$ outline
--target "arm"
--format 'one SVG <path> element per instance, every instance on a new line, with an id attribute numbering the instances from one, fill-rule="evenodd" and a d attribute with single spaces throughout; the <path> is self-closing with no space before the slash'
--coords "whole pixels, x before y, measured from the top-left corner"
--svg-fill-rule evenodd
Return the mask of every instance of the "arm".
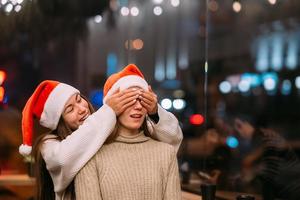
<path id="1" fill-rule="evenodd" d="M 41 151 L 47 167 L 52 177 L 53 182 L 55 187 L 54 189 L 56 192 L 64 190 L 70 183 L 78 172 L 88 161 L 100 148 L 102 146 L 106 139 L 113 130 L 115 126 L 116 120 L 116 116 L 114 111 L 108 106 L 104 105 L 97 111 L 87 118 L 83 124 L 79 128 L 66 138 L 61 141 L 50 139 L 46 140 L 43 145 Z"/>
<path id="2" fill-rule="evenodd" d="M 153 123 L 148 123 L 148 127 L 151 134 L 160 141 L 170 144 L 175 148 L 176 152 L 177 152 L 182 141 L 183 137 L 182 131 L 179 125 L 179 123 L 176 117 L 171 113 L 162 108 L 159 104 L 158 106 L 158 114 L 159 120 L 156 124 L 154 121 L 150 121 Z"/>
<path id="3" fill-rule="evenodd" d="M 99 184 L 100 184 L 100 181 L 98 177 L 95 157 L 93 157 L 80 171 L 76 176 L 75 179 L 75 188 L 76 200 L 86 200 L 84 199 L 93 200 L 102 200 Z"/>
<path id="4" fill-rule="evenodd" d="M 177 119 L 173 114 L 163 109 L 157 102 L 157 96 L 153 91 L 149 85 L 149 91 L 143 91 L 141 95 L 138 97 L 141 99 L 141 103 L 147 110 L 147 111 L 152 123 L 148 122 L 148 128 L 153 137 L 154 137 L 160 141 L 173 145 L 177 152 L 183 138 L 183 135 Z"/>
<path id="5" fill-rule="evenodd" d="M 165 189 L 163 200 L 182 200 L 180 183 L 178 166 L 175 149 L 172 153 L 171 159 L 167 176 L 167 180 L 166 184 Z"/>

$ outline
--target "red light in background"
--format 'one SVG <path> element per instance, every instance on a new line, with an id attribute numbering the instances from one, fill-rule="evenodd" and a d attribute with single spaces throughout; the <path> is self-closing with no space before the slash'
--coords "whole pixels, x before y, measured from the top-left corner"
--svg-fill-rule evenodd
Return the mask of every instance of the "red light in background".
<path id="1" fill-rule="evenodd" d="M 194 114 L 190 116 L 190 123 L 193 125 L 199 125 L 203 124 L 204 120 L 204 117 L 200 114 Z"/>
<path id="2" fill-rule="evenodd" d="M 5 72 L 1 70 L 0 71 L 0 84 L 1 86 L 4 81 L 6 77 L 6 72 Z"/>
<path id="3" fill-rule="evenodd" d="M 3 102 L 4 98 L 5 91 L 3 87 L 0 87 L 0 102 Z"/>

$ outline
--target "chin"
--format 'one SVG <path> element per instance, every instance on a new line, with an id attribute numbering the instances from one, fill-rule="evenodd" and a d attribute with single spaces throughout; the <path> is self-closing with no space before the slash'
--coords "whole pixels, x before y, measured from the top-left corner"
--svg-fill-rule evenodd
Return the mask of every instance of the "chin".
<path id="1" fill-rule="evenodd" d="M 134 127 L 128 127 L 132 130 L 139 130 L 141 126 L 132 126 Z"/>
<path id="2" fill-rule="evenodd" d="M 129 126 L 126 128 L 133 130 L 139 130 L 141 128 L 142 124 L 140 124 L 136 125 Z"/>

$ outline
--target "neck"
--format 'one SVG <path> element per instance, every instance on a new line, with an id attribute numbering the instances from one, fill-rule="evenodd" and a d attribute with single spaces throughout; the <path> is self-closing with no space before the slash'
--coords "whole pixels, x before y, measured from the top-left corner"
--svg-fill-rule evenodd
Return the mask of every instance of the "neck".
<path id="1" fill-rule="evenodd" d="M 118 135 L 125 136 L 134 136 L 139 134 L 139 130 L 137 129 L 131 130 L 133 129 L 128 129 L 122 126 L 120 126 L 118 130 Z"/>

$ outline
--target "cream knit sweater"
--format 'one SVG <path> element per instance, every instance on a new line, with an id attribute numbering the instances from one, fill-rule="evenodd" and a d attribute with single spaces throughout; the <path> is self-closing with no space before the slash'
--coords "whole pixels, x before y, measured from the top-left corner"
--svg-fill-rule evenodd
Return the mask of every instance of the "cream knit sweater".
<path id="1" fill-rule="evenodd" d="M 156 141 L 141 133 L 133 137 L 129 137 L 119 136 L 115 142 L 103 146 L 97 153 L 82 169 L 75 178 L 75 182 L 76 200 L 177 200 L 181 199 L 181 193 L 178 168 L 175 148 L 170 145 Z"/>

